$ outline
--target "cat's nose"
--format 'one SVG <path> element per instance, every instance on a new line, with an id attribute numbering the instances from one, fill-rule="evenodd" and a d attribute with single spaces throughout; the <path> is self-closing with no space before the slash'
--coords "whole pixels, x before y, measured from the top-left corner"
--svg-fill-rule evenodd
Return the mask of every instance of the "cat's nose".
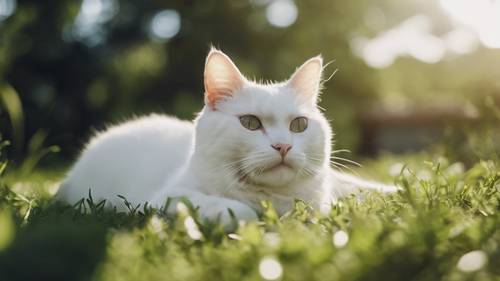
<path id="1" fill-rule="evenodd" d="M 272 144 L 271 147 L 279 152 L 282 158 L 284 158 L 288 152 L 289 151 L 291 150 L 292 146 L 289 144 L 278 143 L 276 144 Z"/>

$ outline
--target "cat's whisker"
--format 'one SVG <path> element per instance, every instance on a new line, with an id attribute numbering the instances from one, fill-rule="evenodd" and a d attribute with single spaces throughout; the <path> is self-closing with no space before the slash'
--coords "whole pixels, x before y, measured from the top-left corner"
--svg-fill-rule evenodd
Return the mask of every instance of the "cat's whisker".
<path id="1" fill-rule="evenodd" d="M 314 164 L 321 164 L 326 160 L 322 157 L 319 157 L 309 156 L 310 155 L 306 156 L 306 160 L 308 160 Z"/>
<path id="2" fill-rule="evenodd" d="M 340 157 L 335 156 L 331 156 L 331 158 L 338 160 L 341 160 L 354 165 L 360 167 L 361 167 L 363 166 L 359 163 L 355 161 Z"/>
<path id="3" fill-rule="evenodd" d="M 301 169 L 303 170 L 305 175 L 311 176 L 315 176 L 317 173 L 317 171 L 307 167 L 308 166 L 305 166 Z"/>
<path id="4" fill-rule="evenodd" d="M 338 168 L 342 170 L 341 168 L 343 168 L 359 176 L 359 173 L 354 170 L 348 166 L 334 161 L 330 161 L 330 165 L 331 164 L 337 168 Z"/>
<path id="5" fill-rule="evenodd" d="M 297 69 L 287 82 L 262 85 L 249 84 L 228 56 L 213 48 L 205 61 L 204 84 L 205 109 L 200 112 L 194 122 L 181 121 L 176 118 L 156 114 L 140 118 L 112 127 L 94 137 L 61 186 L 58 197 L 73 204 L 85 195 L 89 186 L 99 192 L 99 196 L 117 207 L 123 203 L 116 201 L 116 194 L 121 194 L 135 204 L 150 200 L 158 207 L 162 207 L 167 197 L 187 197 L 203 218 L 220 220 L 224 224 L 228 219 L 228 207 L 238 219 L 252 220 L 257 217 L 251 206 L 258 208 L 260 200 L 270 200 L 280 214 L 287 211 L 295 198 L 309 202 L 314 206 L 324 206 L 334 194 L 330 192 L 346 182 L 345 188 L 362 181 L 348 175 L 336 174 L 334 168 L 353 171 L 350 164 L 361 166 L 357 162 L 338 156 L 349 150 L 341 149 L 325 154 L 335 142 L 327 120 L 317 109 L 324 110 L 317 104 L 323 83 L 332 78 L 336 71 L 322 82 L 323 62 L 320 56 L 313 58 Z M 311 126 L 296 126 L 286 122 L 269 123 L 266 119 L 284 120 L 294 116 L 301 111 L 310 119 Z M 291 143 L 291 135 L 295 141 L 294 147 L 285 159 L 292 167 L 288 169 L 280 165 L 281 158 L 274 148 L 282 155 Z M 274 138 L 273 142 L 262 145 L 262 136 L 259 128 Z M 249 107 L 245 98 L 238 96 L 253 95 L 254 90 L 260 92 Z M 220 107 L 225 105 L 231 114 L 220 114 Z M 135 159 L 140 159 L 144 169 L 138 169 Z M 301 109 L 297 102 L 307 103 L 308 109 Z M 125 148 L 126 154 L 116 152 L 116 147 Z M 115 186 L 108 186 L 110 182 L 120 178 Z M 231 103 L 225 103 L 229 96 L 235 96 Z M 166 182 L 158 187 L 154 182 Z M 306 134 L 292 134 L 307 130 Z M 294 95 L 287 93 L 293 89 Z"/>
<path id="6" fill-rule="evenodd" d="M 252 173 L 259 175 L 263 173 L 263 169 L 260 164 L 261 163 L 269 157 L 268 153 L 263 153 L 259 154 L 253 154 L 250 156 L 245 158 L 244 161 L 241 161 L 240 169 L 245 175 L 243 176 L 246 176 Z"/>
<path id="7" fill-rule="evenodd" d="M 339 156 L 335 156 L 331 155 L 330 158 L 330 162 L 332 162 L 332 159 L 336 160 L 340 160 L 356 166 L 358 167 L 362 167 L 362 165 L 356 161 L 345 158 Z M 322 161 L 322 158 L 314 157 L 314 155 L 316 155 L 320 157 L 322 157 L 321 155 L 317 154 L 312 154 L 312 156 L 308 156 L 307 158 L 311 160 L 315 160 L 318 161 L 321 159 Z M 345 149 L 341 149 L 339 150 L 333 151 L 333 153 L 340 152 L 348 152 L 350 151 Z M 333 161 L 334 163 L 331 164 L 339 164 L 344 166 L 344 167 L 349 169 L 348 167 L 340 163 Z"/>
<path id="8" fill-rule="evenodd" d="M 305 176 L 306 174 L 304 170 L 305 170 L 303 167 L 299 169 L 297 173 L 298 173 L 299 176 Z"/>
<path id="9" fill-rule="evenodd" d="M 231 162 L 226 163 L 222 165 L 218 166 L 213 169 L 214 172 L 222 168 L 222 169 L 246 162 L 246 161 L 254 159 L 259 158 L 265 157 L 267 153 L 265 152 L 256 152 L 250 155 Z"/>
<path id="10" fill-rule="evenodd" d="M 299 169 L 298 174 L 302 176 L 306 176 L 311 175 L 313 174 L 305 167 L 301 167 L 303 168 Z"/>
<path id="11" fill-rule="evenodd" d="M 331 153 L 333 154 L 346 152 L 344 153 L 351 153 L 351 151 L 347 149 L 339 149 L 337 150 L 333 150 Z"/>

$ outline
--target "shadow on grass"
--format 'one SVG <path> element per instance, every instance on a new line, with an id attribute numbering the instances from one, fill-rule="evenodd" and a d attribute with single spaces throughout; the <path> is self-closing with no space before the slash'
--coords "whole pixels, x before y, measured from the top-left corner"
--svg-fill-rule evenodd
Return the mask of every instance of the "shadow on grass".
<path id="1" fill-rule="evenodd" d="M 11 245 L 0 254 L 0 275 L 5 281 L 24 280 L 88 280 L 92 275 L 105 256 L 106 248 L 106 239 L 107 229 L 101 224 L 94 222 L 76 223 L 70 219 L 62 218 L 50 218 L 31 223 L 27 226 L 19 229 L 19 233 Z"/>

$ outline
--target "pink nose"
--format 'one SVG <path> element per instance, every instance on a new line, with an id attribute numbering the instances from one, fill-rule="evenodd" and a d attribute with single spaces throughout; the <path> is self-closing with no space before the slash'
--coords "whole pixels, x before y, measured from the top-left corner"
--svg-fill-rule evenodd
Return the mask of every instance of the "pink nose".
<path id="1" fill-rule="evenodd" d="M 278 143 L 276 144 L 272 144 L 271 147 L 278 151 L 280 154 L 282 158 L 284 158 L 288 152 L 289 151 L 290 151 L 292 147 L 290 144 L 286 144 Z"/>

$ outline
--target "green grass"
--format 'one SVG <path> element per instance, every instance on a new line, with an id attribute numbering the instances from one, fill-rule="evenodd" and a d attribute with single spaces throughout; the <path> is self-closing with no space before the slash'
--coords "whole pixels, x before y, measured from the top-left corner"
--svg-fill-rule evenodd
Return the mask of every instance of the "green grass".
<path id="1" fill-rule="evenodd" d="M 87 211 L 84 215 L 74 207 L 55 204 L 50 200 L 60 174 L 44 172 L 21 176 L 14 171 L 2 176 L 0 192 L 0 280 L 260 280 L 277 276 L 284 280 L 500 280 L 500 180 L 499 163 L 495 161 L 479 161 L 467 168 L 442 158 L 431 159 L 421 156 L 401 157 L 398 162 L 409 164 L 398 175 L 391 177 L 388 173 L 402 168 L 393 157 L 369 162 L 363 170 L 396 181 L 404 190 L 392 195 L 364 194 L 364 201 L 353 197 L 337 203 L 328 216 L 322 216 L 301 202 L 297 202 L 294 210 L 279 218 L 269 203 L 263 202 L 264 210 L 259 221 L 242 224 L 234 231 L 226 232 L 220 224 L 199 221 L 194 210 L 183 211 L 176 217 L 165 218 L 148 208 L 139 208 L 123 214 L 103 209 L 101 205 L 88 197 L 84 203 Z"/>

